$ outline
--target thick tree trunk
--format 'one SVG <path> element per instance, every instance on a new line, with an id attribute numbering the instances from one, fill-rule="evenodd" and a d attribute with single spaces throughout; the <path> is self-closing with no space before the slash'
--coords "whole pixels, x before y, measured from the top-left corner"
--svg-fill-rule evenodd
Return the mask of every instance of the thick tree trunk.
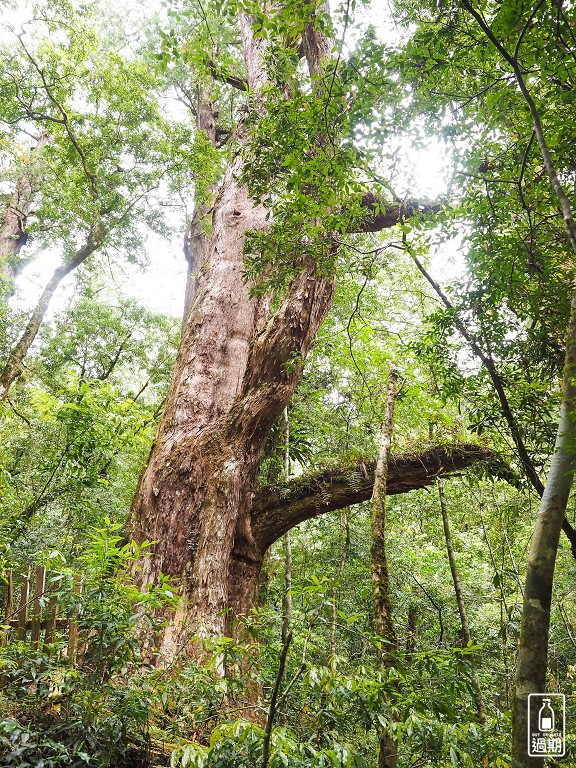
<path id="1" fill-rule="evenodd" d="M 259 570 L 266 548 L 299 521 L 292 517 L 281 531 L 272 521 L 269 526 L 254 509 L 258 468 L 270 427 L 287 405 L 297 385 L 310 346 L 331 305 L 335 285 L 334 277 L 302 258 L 299 271 L 273 315 L 268 297 L 253 297 L 244 276 L 244 245 L 247 231 L 262 231 L 268 224 L 268 210 L 252 201 L 239 180 L 243 171 L 242 148 L 250 133 L 240 122 L 234 138 L 238 146 L 212 206 L 198 211 L 186 240 L 189 274 L 182 338 L 162 420 L 134 497 L 130 531 L 136 541 L 154 541 L 153 555 L 142 560 L 137 576 L 141 586 L 155 582 L 161 572 L 181 581 L 183 601 L 161 644 L 163 652 L 175 653 L 193 632 L 203 631 L 211 635 L 229 634 L 232 615 L 247 614 L 256 603 Z M 268 70 L 264 60 L 269 38 L 255 33 L 253 20 L 239 17 L 252 113 L 261 108 L 259 92 L 266 83 Z M 302 47 L 315 88 L 320 95 L 327 82 L 319 76 L 331 47 L 312 17 L 302 36 Z M 423 209 L 416 202 L 383 208 L 372 194 L 365 199 L 366 219 L 358 231 L 380 231 Z M 336 258 L 335 239 L 326 231 L 323 243 L 327 264 Z M 205 102 L 205 111 L 198 110 L 198 126 L 210 133 L 211 112 Z M 320 2 L 315 12 L 327 12 L 327 5 Z"/>
<path id="2" fill-rule="evenodd" d="M 449 524 L 447 506 L 442 478 L 438 478 L 438 486 L 441 512 L 446 546 L 453 583 L 460 618 L 462 642 L 463 647 L 468 646 L 472 641 L 462 586 L 457 568 Z M 479 721 L 483 724 L 486 720 L 486 713 L 480 683 L 476 671 L 472 670 L 471 680 L 474 691 L 474 698 Z"/>
<path id="3" fill-rule="evenodd" d="M 141 477 L 133 504 L 132 533 L 137 541 L 155 541 L 154 556 L 143 561 L 140 577 L 142 584 L 153 582 L 160 572 L 182 579 L 188 602 L 178 619 L 180 624 L 191 622 L 195 629 L 204 622 L 208 631 L 223 630 L 223 617 L 210 616 L 209 606 L 214 604 L 214 614 L 228 607 L 227 580 L 236 527 L 250 502 L 250 486 L 254 478 L 250 447 L 242 444 L 242 435 L 229 437 L 227 418 L 234 403 L 239 399 L 248 361 L 250 344 L 263 325 L 267 307 L 266 299 L 250 300 L 248 284 L 243 281 L 243 249 L 246 230 L 260 230 L 265 224 L 265 211 L 250 200 L 246 189 L 239 186 L 235 178 L 242 168 L 238 157 L 228 169 L 212 214 L 212 235 L 194 234 L 202 248 L 196 250 L 194 287 L 188 289 L 193 296 L 183 329 L 182 338 L 162 420 L 145 470 Z M 260 565 L 248 551 L 244 565 L 247 576 Z M 194 583 L 194 564 L 200 557 L 209 573 L 199 573 L 199 583 Z M 183 626 L 174 626 L 169 645 L 180 633 Z M 247 594 L 237 598 L 249 603 L 251 596 Z"/>
<path id="4" fill-rule="evenodd" d="M 188 318 L 163 419 L 135 498 L 133 532 L 137 540 L 156 540 L 154 557 L 144 561 L 140 577 L 143 584 L 155 579 L 159 571 L 182 579 L 186 600 L 169 642 L 174 642 L 186 624 L 188 631 L 203 628 L 210 634 L 221 634 L 228 628 L 222 612 L 231 607 L 235 614 L 248 612 L 255 604 L 257 578 L 263 553 L 257 549 L 251 530 L 252 497 L 264 444 L 270 428 L 291 397 L 303 365 L 286 365 L 296 357 L 304 359 L 314 336 L 329 307 L 333 293 L 333 280 L 316 276 L 314 268 L 308 266 L 294 282 L 279 310 L 254 337 L 262 321 L 262 302 L 248 299 L 248 289 L 241 279 L 243 239 L 236 228 L 240 206 L 235 206 L 226 223 L 229 232 L 227 256 L 236 252 L 237 262 L 222 270 L 220 262 L 209 258 L 205 266 L 206 284 L 199 292 Z M 218 227 L 216 215 L 214 245 L 221 246 L 224 238 Z M 206 306 L 217 307 L 207 314 Z"/>
<path id="5" fill-rule="evenodd" d="M 142 585 L 156 580 L 160 571 L 182 580 L 183 602 L 176 618 L 164 639 L 163 650 L 173 653 L 192 631 L 202 631 L 214 636 L 229 631 L 230 614 L 245 614 L 255 605 L 258 574 L 263 553 L 258 550 L 251 531 L 252 500 L 264 444 L 274 420 L 287 405 L 299 379 L 306 354 L 330 306 L 334 290 L 334 277 L 318 274 L 314 264 L 304 263 L 274 315 L 270 315 L 268 298 L 252 298 L 244 276 L 244 244 L 247 231 L 260 231 L 267 225 L 265 208 L 255 204 L 239 181 L 243 160 L 239 152 L 228 168 L 212 210 L 212 227 L 209 236 L 193 231 L 202 263 L 195 265 L 195 279 L 187 291 L 187 309 L 179 352 L 163 417 L 146 468 L 141 477 L 133 504 L 132 532 L 136 540 L 155 540 L 154 557 L 144 560 L 139 577 Z M 268 43 L 266 35 L 255 36 L 252 19 L 239 17 L 249 88 L 256 95 L 268 78 L 264 58 Z M 311 28 L 304 33 L 316 68 L 327 49 L 321 34 Z M 244 140 L 242 124 L 235 135 L 241 147 Z M 327 249 L 333 249 L 328 237 Z"/>

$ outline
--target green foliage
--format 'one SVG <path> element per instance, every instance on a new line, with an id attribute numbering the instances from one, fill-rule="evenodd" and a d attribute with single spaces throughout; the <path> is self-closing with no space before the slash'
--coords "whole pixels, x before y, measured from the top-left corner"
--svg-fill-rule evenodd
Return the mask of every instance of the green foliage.
<path id="1" fill-rule="evenodd" d="M 242 768 L 250 768 L 261 763 L 264 730 L 253 723 L 239 720 L 219 727 L 212 733 L 209 747 L 191 744 L 178 748 L 172 755 L 170 764 L 172 768 L 227 768 L 232 765 Z M 285 729 L 275 729 L 272 734 L 269 764 L 270 768 L 363 768 L 367 764 L 338 743 L 331 748 L 319 750 L 295 740 L 293 735 Z"/>
<path id="2" fill-rule="evenodd" d="M 140 465 L 148 451 L 159 403 L 163 397 L 175 351 L 177 332 L 173 320 L 149 312 L 128 299 L 105 303 L 89 291 L 43 328 L 41 343 L 27 366 L 27 379 L 14 388 L 0 424 L 2 447 L 0 454 L 0 523 L 5 546 L 10 546 L 11 565 L 26 568 L 38 548 L 38 540 L 72 558 L 84 546 L 86 528 L 101 525 L 106 516 L 124 522 Z"/>
<path id="3" fill-rule="evenodd" d="M 246 239 L 246 274 L 256 294 L 272 294 L 273 307 L 302 266 L 313 261 L 319 274 L 339 274 L 335 303 L 307 361 L 293 356 L 286 369 L 305 371 L 289 408 L 291 473 L 372 460 L 378 449 L 386 375 L 393 364 L 400 372 L 393 450 L 414 450 L 482 436 L 514 459 L 500 402 L 461 328 L 497 367 L 515 418 L 538 471 L 546 472 L 558 403 L 557 385 L 573 267 L 558 211 L 538 154 L 527 110 L 507 71 L 457 4 L 397 2 L 394 16 L 405 24 L 405 37 L 382 45 L 379 28 L 354 19 L 354 1 L 315 21 L 338 41 L 323 73 L 309 76 L 301 62 L 300 37 L 319 6 L 291 0 L 271 9 L 259 2 L 208 2 L 163 5 L 161 27 L 149 32 L 149 50 L 136 52 L 121 30 L 107 38 L 90 8 L 63 2 L 41 4 L 35 22 L 3 48 L 0 82 L 3 193 L 28 171 L 39 186 L 18 268 L 42 245 L 69 258 L 90 232 L 102 232 L 108 257 L 118 250 L 130 261 L 141 260 L 146 227 L 166 231 L 161 205 L 194 186 L 195 200 L 209 208 L 225 166 L 241 152 L 248 191 L 269 210 L 270 227 Z M 19 766 L 124 766 L 144 755 L 155 740 L 169 743 L 173 768 L 255 767 L 262 761 L 263 727 L 237 717 L 247 706 L 262 717 L 276 679 L 285 586 L 283 552 L 274 546 L 266 560 L 260 615 L 234 625 L 240 638 L 198 642 L 199 657 L 152 669 L 141 645 L 140 624 L 156 630 L 175 599 L 166 580 L 142 594 L 129 574 L 139 553 L 122 535 L 137 476 L 150 446 L 177 346 L 177 324 L 108 293 L 96 264 L 80 295 L 45 327 L 26 364 L 23 380 L 0 407 L 0 566 L 22 569 L 48 558 L 68 612 L 76 612 L 85 647 L 77 669 L 68 663 L 59 637 L 49 655 L 15 643 L 2 650 L 1 764 Z M 364 507 L 311 520 L 292 534 L 293 640 L 271 740 L 270 767 L 373 766 L 381 732 L 390 734 L 399 747 L 399 766 L 507 766 L 511 689 L 520 615 L 522 578 L 536 500 L 526 491 L 470 474 L 448 488 L 455 551 L 476 644 L 464 649 L 434 488 L 388 500 L 387 541 L 397 646 L 392 667 L 380 667 L 381 640 L 372 631 L 368 510 Z M 505 2 L 482 11 L 527 72 L 560 175 L 567 185 L 574 183 L 573 109 L 574 105 L 573 8 Z M 392 202 L 395 154 L 404 140 L 420 147 L 434 137 L 446 147 L 451 178 L 445 206 L 432 222 L 407 221 L 391 236 L 353 234 L 367 212 L 359 203 L 367 189 Z M 574 661 L 574 565 L 567 550 L 561 548 L 551 634 L 551 685 L 570 692 Z M 248 13 L 256 40 L 263 44 L 266 84 L 256 92 L 235 89 L 225 80 L 246 78 L 237 14 Z M 410 253 L 440 272 L 438 252 L 451 247 L 464 253 L 465 265 L 445 288 L 453 307 L 441 306 L 410 260 Z M 200 98 L 210 100 L 218 117 L 217 146 L 187 122 L 170 120 L 157 92 L 177 96 L 193 114 Z M 260 471 L 261 483 L 282 485 L 286 444 L 280 419 L 272 430 Z M 5 356 L 27 318 L 3 306 L 0 310 L 0 349 Z M 470 680 L 475 670 L 489 709 L 486 725 L 479 724 Z M 72 581 L 79 568 L 84 572 L 83 593 L 74 595 Z M 51 137 L 46 148 L 30 151 L 41 130 Z M 416 630 L 406 627 L 412 608 Z"/>
<path id="4" fill-rule="evenodd" d="M 3 711 L 13 715 L 0 721 L 0 733 L 7 751 L 1 759 L 1 765 L 38 766 L 80 765 L 109 766 L 128 756 L 135 746 L 141 747 L 144 741 L 152 700 L 138 684 L 125 685 L 133 674 L 138 680 L 143 663 L 142 620 L 145 616 L 152 632 L 162 620 L 153 616 L 175 602 L 176 596 L 167 579 L 143 592 L 138 591 L 129 570 L 149 545 L 124 544 L 119 532 L 120 526 L 107 521 L 105 527 L 91 532 L 84 554 L 77 561 L 82 570 L 82 593 L 78 593 L 74 588 L 76 570 L 62 565 L 63 557 L 54 551 L 49 555 L 49 570 L 52 589 L 58 593 L 62 616 L 77 617 L 80 634 L 80 661 L 72 666 L 64 652 L 67 640 L 58 634 L 51 647 L 39 650 L 24 643 L 13 643 L 1 650 L 0 663 L 3 677 L 2 696 Z"/>
<path id="5" fill-rule="evenodd" d="M 98 28 L 94 8 L 84 4 L 61 2 L 40 4 L 35 8 L 22 8 L 22 14 L 31 14 L 19 33 L 7 30 L 0 58 L 2 62 L 0 80 L 1 124 L 8 127 L 2 146 L 6 157 L 10 156 L 1 178 L 11 191 L 25 174 L 32 193 L 33 208 L 22 220 L 26 241 L 23 251 L 11 260 L 16 271 L 35 259 L 41 247 L 61 253 L 63 262 L 70 260 L 87 241 L 112 254 L 120 253 L 130 261 L 140 260 L 146 227 L 165 234 L 168 226 L 157 202 L 168 189 L 177 194 L 190 185 L 190 174 L 206 156 L 206 149 L 192 143 L 192 132 L 185 126 L 165 117 L 156 97 L 164 82 L 139 55 L 122 55 L 118 49 L 128 41 L 106 37 Z"/>

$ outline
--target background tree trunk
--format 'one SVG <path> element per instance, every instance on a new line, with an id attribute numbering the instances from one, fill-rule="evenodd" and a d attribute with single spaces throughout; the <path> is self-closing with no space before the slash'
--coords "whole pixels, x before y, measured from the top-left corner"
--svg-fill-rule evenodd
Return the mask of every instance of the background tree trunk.
<path id="1" fill-rule="evenodd" d="M 27 220 L 30 214 L 39 183 L 38 170 L 35 166 L 35 154 L 50 142 L 50 137 L 46 134 L 41 134 L 33 149 L 31 158 L 16 182 L 15 188 L 0 223 L 0 272 L 6 283 L 7 294 L 11 295 L 14 291 L 14 281 L 20 272 L 23 266 L 19 259 L 20 253 L 28 238 L 26 230 Z"/>
<path id="2" fill-rule="evenodd" d="M 282 641 L 285 645 L 290 632 L 292 612 L 292 552 L 290 531 L 287 531 L 284 536 L 285 572 L 285 588 L 283 600 Z M 283 417 L 285 428 L 284 474 L 284 477 L 287 482 L 290 478 L 290 453 L 289 449 L 290 441 L 290 424 L 287 406 L 283 412 Z"/>
<path id="3" fill-rule="evenodd" d="M 447 551 L 461 625 L 462 644 L 464 648 L 469 645 L 472 640 L 464 598 L 463 591 L 456 563 L 449 524 L 447 506 L 443 482 L 442 478 L 438 478 L 438 486 L 441 512 Z M 471 680 L 474 690 L 474 698 L 479 721 L 483 724 L 486 720 L 486 714 L 480 684 L 476 671 L 472 670 Z"/>
<path id="4" fill-rule="evenodd" d="M 76 252 L 72 258 L 55 269 L 52 276 L 46 285 L 35 307 L 21 336 L 11 349 L 6 362 L 0 373 L 0 399 L 6 398 L 12 385 L 22 372 L 24 359 L 37 335 L 52 298 L 62 280 L 84 262 L 101 244 L 103 237 L 103 233 L 99 231 L 91 234 L 86 243 Z"/>
<path id="5" fill-rule="evenodd" d="M 381 653 L 382 668 L 393 666 L 394 654 L 397 649 L 397 638 L 392 613 L 387 555 L 386 550 L 386 512 L 387 478 L 393 427 L 393 418 L 396 395 L 397 373 L 392 369 L 388 377 L 379 456 L 376 467 L 372 500 L 371 539 L 372 586 L 374 606 L 374 629 L 382 638 L 384 644 Z M 388 730 L 379 735 L 380 742 L 378 764 L 379 768 L 394 768 L 397 764 L 397 744 Z"/>

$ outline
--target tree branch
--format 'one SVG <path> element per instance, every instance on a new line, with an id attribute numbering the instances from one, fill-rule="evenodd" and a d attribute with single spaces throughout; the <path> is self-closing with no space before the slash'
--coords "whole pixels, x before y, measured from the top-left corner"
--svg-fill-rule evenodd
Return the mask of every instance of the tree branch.
<path id="1" fill-rule="evenodd" d="M 105 233 L 99 226 L 92 228 L 86 242 L 69 261 L 63 263 L 55 269 L 52 276 L 46 285 L 34 309 L 22 334 L 10 351 L 7 359 L 0 373 L 0 399 L 6 398 L 12 384 L 21 375 L 23 362 L 29 349 L 36 337 L 49 305 L 56 290 L 64 278 L 73 271 L 89 257 L 102 244 Z"/>
<path id="2" fill-rule="evenodd" d="M 254 498 L 252 517 L 252 533 L 259 549 L 262 553 L 275 541 L 296 525 L 306 520 L 331 511 L 369 500 L 372 495 L 374 484 L 375 461 L 357 463 L 348 467 L 329 469 L 316 474 L 300 477 L 281 487 L 265 487 Z M 491 450 L 472 444 L 462 444 L 454 447 L 440 446 L 432 447 L 418 454 L 410 453 L 391 456 L 387 484 L 387 495 L 399 494 L 432 485 L 438 477 L 456 473 L 478 462 L 489 462 L 504 479 L 510 479 L 511 473 Z"/>
<path id="3" fill-rule="evenodd" d="M 363 195 L 360 205 L 367 210 L 367 215 L 354 231 L 363 233 L 376 232 L 393 227 L 405 219 L 411 218 L 418 214 L 437 213 L 441 208 L 441 203 L 435 203 L 410 199 L 403 202 L 390 203 L 380 198 L 370 191 Z"/>
<path id="4" fill-rule="evenodd" d="M 248 91 L 248 84 L 245 79 L 235 76 L 218 67 L 213 60 L 208 60 L 206 63 L 213 78 L 219 81 L 227 84 L 241 91 Z"/>
<path id="5" fill-rule="evenodd" d="M 519 426 L 513 413 L 501 378 L 491 354 L 486 355 L 482 350 L 459 317 L 453 304 L 437 282 L 432 277 L 409 247 L 406 241 L 404 241 L 406 250 L 421 273 L 432 287 L 446 308 L 455 312 L 453 318 L 454 326 L 468 343 L 473 353 L 481 362 L 489 376 L 500 403 L 501 412 L 508 426 L 519 457 L 528 479 L 537 493 L 541 498 L 544 492 L 544 486 L 537 472 L 523 439 Z M 565 517 L 562 528 L 570 543 L 572 555 L 576 560 L 576 531 Z"/>

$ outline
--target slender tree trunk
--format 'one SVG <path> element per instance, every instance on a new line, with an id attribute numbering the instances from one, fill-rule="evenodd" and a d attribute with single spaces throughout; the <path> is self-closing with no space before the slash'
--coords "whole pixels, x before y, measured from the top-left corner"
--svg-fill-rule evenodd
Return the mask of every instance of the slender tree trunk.
<path id="1" fill-rule="evenodd" d="M 14 290 L 14 281 L 23 267 L 19 259 L 21 250 L 28 238 L 26 230 L 27 220 L 32 208 L 33 202 L 39 188 L 38 170 L 35 163 L 35 154 L 50 142 L 50 137 L 46 134 L 42 134 L 38 139 L 36 145 L 32 151 L 30 160 L 17 180 L 16 185 L 5 212 L 0 222 L 0 273 L 6 282 L 5 291 L 10 296 Z"/>
<path id="2" fill-rule="evenodd" d="M 292 612 L 292 553 L 290 531 L 287 531 L 284 537 L 285 565 L 285 588 L 283 602 L 282 641 L 285 645 L 290 632 Z M 290 455 L 289 451 L 290 425 L 287 406 L 283 412 L 283 416 L 285 428 L 284 476 L 287 482 L 290 477 Z"/>
<path id="3" fill-rule="evenodd" d="M 438 484 L 440 503 L 446 546 L 457 604 L 460 618 L 462 642 L 463 647 L 468 646 L 472 641 L 461 581 L 458 573 L 449 524 L 446 500 L 443 482 L 439 477 Z M 479 721 L 483 724 L 486 720 L 486 713 L 479 681 L 476 671 L 472 670 L 471 680 L 474 690 L 474 698 Z"/>
<path id="4" fill-rule="evenodd" d="M 386 502 L 388 469 L 393 428 L 393 418 L 396 393 L 397 373 L 391 369 L 387 383 L 385 402 L 384 418 L 382 426 L 380 448 L 375 474 L 374 488 L 372 497 L 371 542 L 372 584 L 374 607 L 374 618 L 375 630 L 382 638 L 384 644 L 382 650 L 381 661 L 384 668 L 392 666 L 394 654 L 397 649 L 397 638 L 393 620 L 386 546 Z M 397 744 L 388 731 L 380 735 L 378 764 L 379 768 L 395 768 L 397 761 Z"/>
<path id="5" fill-rule="evenodd" d="M 529 693 L 545 692 L 548 651 L 548 641 L 553 578 L 560 533 L 573 480 L 576 462 L 576 290 L 572 296 L 570 323 L 568 327 L 562 389 L 563 396 L 555 446 L 544 493 L 541 501 L 530 551 L 524 593 L 522 620 L 517 662 L 513 724 L 513 768 L 540 768 L 543 764 L 543 758 L 529 758 L 527 750 L 528 728 L 527 700 Z"/>
<path id="6" fill-rule="evenodd" d="M 333 658 L 336 654 L 336 636 L 338 608 L 338 597 L 341 583 L 344 573 L 346 563 L 350 547 L 350 530 L 348 509 L 344 511 L 344 523 L 345 537 L 341 554 L 339 560 L 337 576 L 337 585 L 333 591 L 332 598 L 332 620 L 330 644 L 331 654 Z"/>
<path id="7" fill-rule="evenodd" d="M 500 403 L 501 412 L 507 424 L 519 458 L 528 479 L 537 494 L 541 497 L 544 491 L 544 485 L 537 472 L 523 439 L 520 427 L 512 411 L 502 380 L 492 357 L 484 353 L 457 315 L 454 315 L 454 323 L 459 332 L 468 343 L 472 351 L 486 369 Z M 426 270 L 415 254 L 409 253 L 416 266 L 435 291 L 446 308 L 454 310 L 454 306 L 448 297 L 439 285 Z M 565 517 L 562 528 L 570 543 L 572 555 L 576 560 L 576 531 Z"/>
<path id="8" fill-rule="evenodd" d="M 0 374 L 0 398 L 6 398 L 13 383 L 21 375 L 23 362 L 31 346 L 37 335 L 44 317 L 54 294 L 63 279 L 81 264 L 98 248 L 102 241 L 102 233 L 91 235 L 85 245 L 77 251 L 73 258 L 58 267 L 46 285 L 34 309 L 22 334 L 10 351 L 8 358 Z"/>
<path id="9" fill-rule="evenodd" d="M 562 402 L 555 445 L 547 480 L 542 497 L 530 550 L 524 595 L 521 631 L 518 654 L 515 686 L 513 720 L 512 768 L 541 767 L 544 758 L 529 758 L 527 747 L 528 729 L 527 714 L 527 700 L 529 693 L 544 692 L 548 657 L 548 638 L 554 569 L 561 528 L 566 529 L 565 512 L 574 476 L 576 457 L 575 445 L 576 425 L 574 413 L 576 406 L 576 387 L 574 379 L 576 371 L 576 285 L 572 285 L 570 317 L 567 332 L 562 387 Z M 524 70 L 517 58 L 517 50 L 513 56 L 496 36 L 483 15 L 466 0 L 462 0 L 462 6 L 476 21 L 483 33 L 509 66 L 529 110 L 535 135 L 549 180 L 556 196 L 572 251 L 576 256 L 576 225 L 570 199 L 560 181 L 548 143 L 537 105 L 529 89 Z"/>
<path id="10" fill-rule="evenodd" d="M 415 652 L 416 648 L 418 629 L 418 623 L 419 611 L 417 605 L 411 603 L 408 608 L 407 627 L 406 650 L 409 654 Z"/>

